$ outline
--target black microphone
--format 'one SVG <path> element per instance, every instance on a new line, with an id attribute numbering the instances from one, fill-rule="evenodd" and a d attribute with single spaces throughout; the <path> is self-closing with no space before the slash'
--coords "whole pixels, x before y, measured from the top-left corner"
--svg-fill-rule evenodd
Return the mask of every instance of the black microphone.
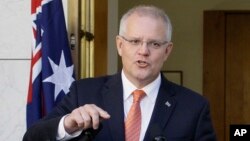
<path id="1" fill-rule="evenodd" d="M 83 139 L 82 137 L 81 141 L 92 141 L 94 137 L 93 136 L 91 132 L 89 131 L 85 131 L 87 132 L 84 132 Z"/>
<path id="2" fill-rule="evenodd" d="M 103 127 L 102 124 L 100 124 L 98 129 L 97 130 L 91 129 L 89 129 L 83 133 L 84 134 L 79 136 L 83 136 L 81 138 L 81 141 L 93 141 L 95 137 L 100 131 Z"/>

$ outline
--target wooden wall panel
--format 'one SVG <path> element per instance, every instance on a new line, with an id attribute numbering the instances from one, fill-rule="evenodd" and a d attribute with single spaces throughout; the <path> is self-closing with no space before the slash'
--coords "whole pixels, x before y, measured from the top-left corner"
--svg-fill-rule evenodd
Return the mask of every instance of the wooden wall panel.
<path id="1" fill-rule="evenodd" d="M 215 126 L 216 133 L 218 137 L 218 141 L 224 141 L 225 135 L 225 128 L 224 130 L 225 124 L 225 86 L 224 82 L 225 70 L 224 66 L 225 62 L 225 53 L 224 49 L 225 43 L 225 17 L 223 12 L 217 11 L 218 12 L 204 11 L 204 35 L 203 66 L 203 95 L 208 98 L 211 108 L 211 112 L 214 128 Z"/>

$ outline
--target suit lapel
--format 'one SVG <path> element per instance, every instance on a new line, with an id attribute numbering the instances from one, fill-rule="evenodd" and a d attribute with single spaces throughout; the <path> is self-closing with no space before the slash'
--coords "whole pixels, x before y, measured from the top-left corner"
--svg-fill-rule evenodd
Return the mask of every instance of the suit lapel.
<path id="1" fill-rule="evenodd" d="M 170 85 L 168 84 L 169 82 L 163 77 L 162 76 L 162 80 L 158 95 L 157 97 L 155 106 L 151 118 L 148 128 L 145 135 L 144 141 L 151 140 L 159 135 L 160 137 L 163 130 L 167 125 L 169 119 L 175 107 L 176 103 L 176 102 L 173 96 L 174 96 L 174 92 Z"/>
<path id="2" fill-rule="evenodd" d="M 102 91 L 103 99 L 104 106 L 107 111 L 111 116 L 111 120 L 108 120 L 108 123 L 110 127 L 111 135 L 112 136 L 114 141 L 124 141 L 124 117 L 123 98 L 123 90 L 121 78 L 121 74 L 119 72 L 118 74 L 112 77 L 106 84 Z"/>

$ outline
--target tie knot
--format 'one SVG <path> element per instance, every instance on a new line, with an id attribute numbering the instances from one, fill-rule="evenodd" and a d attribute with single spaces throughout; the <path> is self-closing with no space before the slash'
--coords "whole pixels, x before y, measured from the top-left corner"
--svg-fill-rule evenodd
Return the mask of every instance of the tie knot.
<path id="1" fill-rule="evenodd" d="M 133 92 L 133 102 L 138 102 L 145 96 L 145 92 L 142 90 L 136 90 L 134 91 Z"/>

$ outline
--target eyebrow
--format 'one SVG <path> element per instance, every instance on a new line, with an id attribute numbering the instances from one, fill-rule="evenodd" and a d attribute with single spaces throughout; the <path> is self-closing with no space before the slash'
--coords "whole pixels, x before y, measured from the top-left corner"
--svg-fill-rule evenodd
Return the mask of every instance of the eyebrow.
<path id="1" fill-rule="evenodd" d="M 123 38 L 130 40 L 132 40 L 137 39 L 138 41 L 138 39 L 144 41 L 153 42 L 151 41 L 160 42 L 169 42 L 167 40 L 155 39 L 142 40 L 142 38 L 140 37 L 135 37 L 131 36 L 133 37 L 130 36 L 126 37 L 128 36 L 118 35 L 121 36 Z"/>

